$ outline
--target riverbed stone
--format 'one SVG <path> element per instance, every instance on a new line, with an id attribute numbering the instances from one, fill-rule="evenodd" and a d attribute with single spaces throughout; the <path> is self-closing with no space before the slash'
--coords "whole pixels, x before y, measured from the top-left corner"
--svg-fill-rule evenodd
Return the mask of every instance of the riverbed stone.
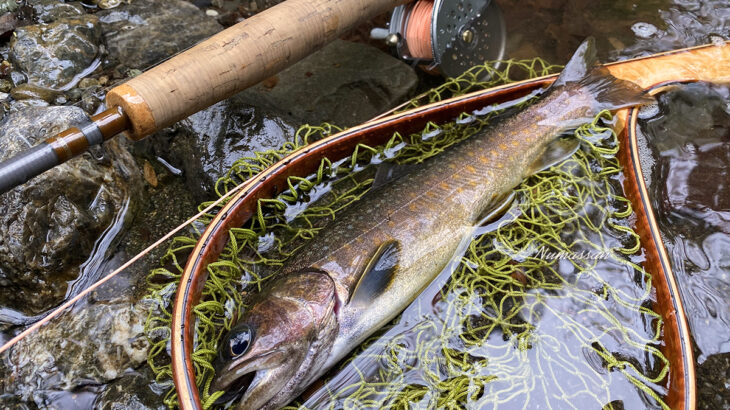
<path id="1" fill-rule="evenodd" d="M 38 314 L 64 300 L 70 281 L 76 280 L 83 270 L 79 267 L 85 260 L 104 258 L 104 253 L 113 243 L 112 238 L 123 227 L 126 216 L 130 214 L 129 201 L 141 187 L 140 171 L 120 138 L 108 142 L 94 155 L 87 153 L 53 169 L 0 196 L 0 307 L 10 308 L 28 315 Z M 29 148 L 45 138 L 85 121 L 86 114 L 78 107 L 39 107 L 27 106 L 11 111 L 0 128 L 0 161 Z M 84 277 L 100 274 L 87 269 L 82 272 Z"/>
<path id="2" fill-rule="evenodd" d="M 121 64 L 127 68 L 144 69 L 173 55 L 222 30 L 222 26 L 216 20 L 206 16 L 204 12 L 190 3 L 182 0 L 165 0 L 164 5 L 158 0 L 135 0 L 112 9 L 105 10 L 95 13 L 100 19 L 109 54 L 111 64 Z"/>
<path id="3" fill-rule="evenodd" d="M 30 84 L 46 88 L 64 90 L 72 87 L 78 82 L 85 71 L 91 70 L 98 61 L 99 55 L 99 46 L 101 39 L 101 28 L 98 18 L 93 15 L 81 15 L 83 16 L 63 18 L 49 24 L 38 24 L 17 28 L 11 42 L 10 59 L 26 76 Z"/>
<path id="4" fill-rule="evenodd" d="M 327 46 L 273 77 L 244 92 L 245 97 L 254 104 L 281 111 L 289 115 L 295 122 L 315 124 L 330 122 L 340 126 L 352 126 L 368 120 L 378 115 L 409 98 L 414 91 L 417 84 L 417 76 L 411 67 L 397 59 L 373 47 L 363 44 L 340 40 L 336 40 Z"/>
<path id="5" fill-rule="evenodd" d="M 36 21 L 43 23 L 49 23 L 63 18 L 83 16 L 86 13 L 82 5 L 78 2 L 71 2 L 67 3 L 57 0 L 33 0 L 28 2 L 28 4 L 33 10 L 33 15 Z"/>
<path id="6" fill-rule="evenodd" d="M 100 384 L 108 383 L 135 373 L 135 369 L 145 365 L 147 357 L 148 343 L 143 331 L 147 308 L 145 303 L 134 304 L 117 300 L 113 302 L 98 302 L 86 304 L 57 318 L 19 342 L 6 357 L 0 369 L 0 397 L 10 393 L 16 403 L 34 404 L 40 408 L 50 405 L 56 408 L 61 403 L 71 403 L 76 392 L 84 392 L 75 401 L 84 403 L 80 408 L 90 408 Z M 1 407 L 4 400 L 0 399 Z"/>
<path id="7" fill-rule="evenodd" d="M 171 127 L 162 131 L 142 142 L 138 147 L 164 159 L 183 171 L 188 188 L 198 201 L 209 200 L 214 196 L 215 182 L 228 171 L 237 159 L 254 156 L 255 152 L 281 148 L 284 143 L 293 139 L 297 125 L 275 111 L 262 109 L 249 103 L 243 94 L 239 94 L 192 115 Z"/>
<path id="8" fill-rule="evenodd" d="M 163 410 L 167 408 L 161 401 L 160 395 L 153 391 L 149 381 L 155 377 L 147 366 L 143 366 L 136 370 L 138 373 L 126 375 L 116 380 L 109 384 L 95 402 L 94 408 L 101 410 L 139 410 L 158 409 Z"/>

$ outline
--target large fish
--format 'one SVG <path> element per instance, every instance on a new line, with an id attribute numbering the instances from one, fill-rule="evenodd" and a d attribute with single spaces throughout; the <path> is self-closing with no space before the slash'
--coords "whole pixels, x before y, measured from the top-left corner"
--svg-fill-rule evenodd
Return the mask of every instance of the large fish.
<path id="1" fill-rule="evenodd" d="M 579 48 L 544 98 L 480 135 L 475 135 L 446 152 L 425 162 L 410 173 L 370 192 L 367 196 L 337 216 L 336 220 L 299 252 L 256 298 L 221 344 L 214 389 L 242 393 L 239 409 L 272 409 L 286 405 L 366 338 L 401 312 L 443 269 L 486 214 L 494 210 L 526 177 L 561 161 L 576 151 L 579 142 L 574 138 L 558 138 L 567 130 L 589 121 L 601 110 L 644 104 L 653 100 L 635 84 L 614 78 L 606 69 L 597 66 L 593 40 L 589 38 Z"/>

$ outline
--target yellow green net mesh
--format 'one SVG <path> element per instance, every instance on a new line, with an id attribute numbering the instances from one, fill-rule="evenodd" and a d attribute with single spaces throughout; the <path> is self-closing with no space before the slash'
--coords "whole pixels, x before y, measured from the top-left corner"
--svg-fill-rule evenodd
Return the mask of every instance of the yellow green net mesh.
<path id="1" fill-rule="evenodd" d="M 609 113 L 603 113 L 576 131 L 583 148 L 560 165 L 531 177 L 517 188 L 515 205 L 498 221 L 480 231 L 463 256 L 414 302 L 400 317 L 358 349 L 309 399 L 296 406 L 313 407 L 463 408 L 470 407 L 620 408 L 623 402 L 639 402 L 650 408 L 667 408 L 661 398 L 669 363 L 659 350 L 662 320 L 651 308 L 651 279 L 638 265 L 639 239 L 629 226 L 632 209 L 621 193 L 616 135 L 603 124 L 610 121 Z M 372 182 L 374 157 L 402 163 L 421 162 L 485 128 L 498 111 L 481 116 L 463 114 L 456 122 L 442 125 L 430 124 L 420 133 L 407 136 L 396 134 L 382 147 L 359 146 L 349 159 L 334 164 L 324 159 L 317 173 L 307 178 L 291 178 L 288 190 L 275 199 L 259 201 L 257 214 L 246 226 L 230 231 L 228 244 L 219 261 L 211 263 L 202 301 L 196 308 L 196 344 L 193 359 L 204 408 L 210 408 L 222 392 L 210 392 L 217 341 L 230 327 L 233 314 L 244 308 L 240 295 L 243 289 L 260 289 L 276 268 L 347 206 L 367 192 Z M 208 216 L 192 227 L 188 235 L 175 238 L 163 258 L 162 267 L 150 273 L 148 298 L 156 302 L 144 326 L 152 347 L 148 359 L 159 384 L 169 387 L 164 403 L 174 408 L 178 400 L 171 384 L 171 368 L 168 354 L 172 301 L 187 253 L 192 249 Z M 491 65 L 479 66 L 412 101 L 407 108 L 507 82 L 516 76 L 537 77 L 560 69 L 538 60 L 504 62 L 501 71 Z M 219 196 L 307 143 L 339 131 L 336 126 L 301 127 L 293 141 L 284 147 L 239 160 L 216 186 Z"/>

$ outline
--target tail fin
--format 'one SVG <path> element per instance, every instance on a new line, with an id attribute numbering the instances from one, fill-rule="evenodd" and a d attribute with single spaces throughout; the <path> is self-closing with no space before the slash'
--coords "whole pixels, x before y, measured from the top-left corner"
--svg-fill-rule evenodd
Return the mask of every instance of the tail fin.
<path id="1" fill-rule="evenodd" d="M 599 66 L 596 56 L 595 41 L 592 37 L 588 37 L 579 47 L 558 78 L 552 86 L 553 89 L 563 86 L 569 86 L 573 85 L 588 91 L 595 101 L 593 108 L 597 111 L 606 109 L 613 110 L 628 107 L 652 103 L 656 100 L 633 82 L 616 78 L 605 67 Z"/>
<path id="2" fill-rule="evenodd" d="M 639 86 L 633 82 L 616 78 L 604 67 L 596 67 L 584 78 L 578 82 L 579 86 L 589 91 L 595 101 L 594 109 L 599 110 L 609 109 L 614 110 L 632 106 L 637 106 L 654 103 L 655 99 Z"/>

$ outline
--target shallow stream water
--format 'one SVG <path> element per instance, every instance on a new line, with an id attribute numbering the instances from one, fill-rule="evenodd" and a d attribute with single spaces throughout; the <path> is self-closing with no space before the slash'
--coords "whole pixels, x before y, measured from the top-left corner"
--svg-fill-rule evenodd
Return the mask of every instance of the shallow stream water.
<path id="1" fill-rule="evenodd" d="M 651 154 L 650 161 L 645 160 L 643 166 L 648 172 L 652 203 L 679 286 L 695 345 L 695 352 L 698 365 L 700 404 L 701 408 L 718 408 L 726 405 L 729 396 L 730 370 L 727 366 L 730 355 L 730 305 L 727 298 L 730 293 L 730 91 L 727 87 L 701 84 L 682 85 L 659 96 L 658 109 L 644 109 L 639 125 L 640 135 L 645 139 Z"/>

